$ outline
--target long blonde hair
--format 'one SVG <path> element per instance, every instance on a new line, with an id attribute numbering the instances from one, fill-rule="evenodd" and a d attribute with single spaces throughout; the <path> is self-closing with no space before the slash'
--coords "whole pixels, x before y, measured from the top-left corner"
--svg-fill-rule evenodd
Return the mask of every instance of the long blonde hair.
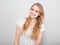
<path id="1" fill-rule="evenodd" d="M 37 37 L 42 25 L 44 17 L 44 13 L 42 5 L 40 3 L 36 3 L 32 5 L 30 9 L 35 5 L 37 5 L 39 7 L 40 11 L 40 13 L 38 14 L 40 14 L 37 18 L 36 23 L 33 29 L 33 31 L 31 35 L 32 40 L 33 39 L 37 39 Z M 26 31 L 27 30 L 30 23 L 31 17 L 29 15 L 26 19 L 26 21 L 23 26 L 23 31 Z"/>

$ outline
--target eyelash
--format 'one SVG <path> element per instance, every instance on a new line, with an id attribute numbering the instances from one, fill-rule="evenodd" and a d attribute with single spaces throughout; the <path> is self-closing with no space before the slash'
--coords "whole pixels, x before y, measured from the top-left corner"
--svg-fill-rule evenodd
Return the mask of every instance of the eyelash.
<path id="1" fill-rule="evenodd" d="M 34 9 L 31 8 L 31 10 L 34 10 Z M 36 10 L 34 11 L 38 13 L 38 11 L 37 12 Z"/>
<path id="2" fill-rule="evenodd" d="M 37 12 L 39 11 L 34 11 Z"/>
<path id="3" fill-rule="evenodd" d="M 30 9 L 33 10 L 35 9 Z"/>

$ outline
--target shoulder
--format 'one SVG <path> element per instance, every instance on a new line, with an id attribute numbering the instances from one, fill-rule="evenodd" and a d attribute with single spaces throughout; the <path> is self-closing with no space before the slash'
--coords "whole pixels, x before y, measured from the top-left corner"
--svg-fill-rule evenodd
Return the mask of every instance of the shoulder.
<path id="1" fill-rule="evenodd" d="M 41 29 L 41 31 L 45 31 L 45 24 L 43 22 Z"/>
<path id="2" fill-rule="evenodd" d="M 16 25 L 20 26 L 19 27 L 23 26 L 23 25 L 26 20 L 26 18 L 19 18 L 16 23 Z"/>

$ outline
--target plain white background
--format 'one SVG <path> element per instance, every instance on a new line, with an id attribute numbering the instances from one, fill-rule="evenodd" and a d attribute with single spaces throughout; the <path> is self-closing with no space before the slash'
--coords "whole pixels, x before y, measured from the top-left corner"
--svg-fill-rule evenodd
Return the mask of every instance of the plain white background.
<path id="1" fill-rule="evenodd" d="M 23 18 L 29 15 L 29 10 L 32 4 L 36 2 L 40 2 L 43 6 L 45 15 L 45 21 L 44 19 L 45 28 L 46 32 L 45 30 L 42 43 L 42 45 L 60 45 L 60 19 L 59 21 L 60 17 L 60 7 L 59 3 L 60 5 L 60 0 L 0 0 L 0 45 L 13 45 L 15 36 L 16 28 L 16 22 L 19 18 Z"/>

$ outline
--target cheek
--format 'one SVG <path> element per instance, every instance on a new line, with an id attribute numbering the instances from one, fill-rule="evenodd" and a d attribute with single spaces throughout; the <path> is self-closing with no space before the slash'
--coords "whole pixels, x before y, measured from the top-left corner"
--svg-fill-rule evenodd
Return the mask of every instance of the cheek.
<path id="1" fill-rule="evenodd" d="M 37 17 L 39 14 L 39 13 L 35 13 Z"/>
<path id="2" fill-rule="evenodd" d="M 30 11 L 29 13 L 30 15 L 32 11 Z"/>
<path id="3" fill-rule="evenodd" d="M 31 11 L 30 9 L 30 13 L 33 13 L 32 9 Z"/>

